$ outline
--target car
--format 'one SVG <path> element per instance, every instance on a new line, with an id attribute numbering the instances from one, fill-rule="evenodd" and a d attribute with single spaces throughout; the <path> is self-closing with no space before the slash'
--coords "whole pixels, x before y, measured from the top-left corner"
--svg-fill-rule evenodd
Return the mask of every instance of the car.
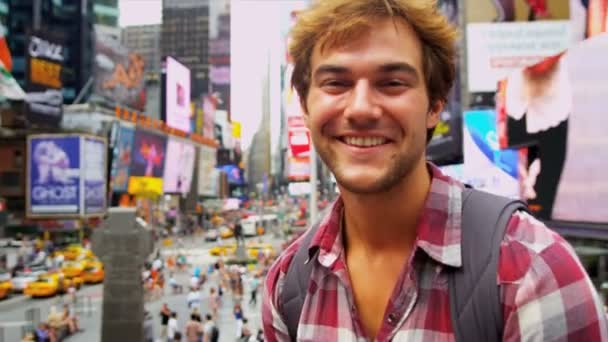
<path id="1" fill-rule="evenodd" d="M 234 254 L 236 251 L 236 244 L 232 243 L 232 244 L 221 245 L 215 246 L 210 249 L 210 254 L 214 256 L 226 256 Z"/>
<path id="2" fill-rule="evenodd" d="M 47 268 L 40 266 L 35 267 L 26 267 L 22 270 L 16 272 L 14 278 L 13 276 L 11 280 L 12 286 L 12 292 L 23 292 L 26 287 L 30 283 L 34 281 L 41 275 L 47 273 Z"/>
<path id="3" fill-rule="evenodd" d="M 223 239 L 226 239 L 234 237 L 234 231 L 231 229 L 225 226 L 222 226 L 219 230 L 220 237 Z"/>
<path id="4" fill-rule="evenodd" d="M 276 256 L 276 252 L 274 248 L 271 244 L 267 243 L 251 243 L 247 245 L 247 253 L 250 258 L 252 258 L 257 259 L 260 253 L 264 253 L 267 257 L 272 257 Z"/>
<path id="5" fill-rule="evenodd" d="M 209 229 L 205 234 L 205 241 L 217 241 L 219 238 L 219 231 L 216 229 Z"/>
<path id="6" fill-rule="evenodd" d="M 76 260 L 83 257 L 90 257 L 94 255 L 90 249 L 86 249 L 80 245 L 76 244 L 72 244 L 67 247 L 63 250 L 61 252 L 66 260 Z"/>
<path id="7" fill-rule="evenodd" d="M 10 273 L 6 272 L 2 272 L 1 274 L 0 272 L 0 299 L 3 299 L 8 297 L 12 291 L 12 285 L 11 280 Z"/>
<path id="8" fill-rule="evenodd" d="M 85 263 L 76 261 L 65 261 L 61 267 L 61 271 L 66 277 L 70 278 L 80 276 L 83 272 L 85 268 Z"/>
<path id="9" fill-rule="evenodd" d="M 99 262 L 92 262 L 87 265 L 83 272 L 82 277 L 85 283 L 90 284 L 102 283 L 105 277 L 105 273 L 103 263 Z"/>
<path id="10" fill-rule="evenodd" d="M 32 297 L 46 297 L 53 296 L 60 293 L 67 293 L 69 287 L 73 285 L 76 288 L 81 287 L 84 282 L 83 278 L 79 277 L 75 277 L 68 279 L 62 272 L 49 272 L 39 276 L 34 282 L 29 283 L 23 292 L 23 294 Z"/>

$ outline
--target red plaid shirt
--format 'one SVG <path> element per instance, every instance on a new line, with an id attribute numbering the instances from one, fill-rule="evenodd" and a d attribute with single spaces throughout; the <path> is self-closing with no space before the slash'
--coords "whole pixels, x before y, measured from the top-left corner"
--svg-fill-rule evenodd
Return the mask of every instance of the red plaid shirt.
<path id="1" fill-rule="evenodd" d="M 515 213 L 509 223 L 501 248 L 497 281 L 500 285 L 504 315 L 504 341 L 608 341 L 608 327 L 603 307 L 591 282 L 571 247 L 565 240 L 528 214 Z M 411 265 L 405 265 L 396 285 L 397 289 L 389 300 L 387 314 L 376 337 L 377 341 L 454 341 L 448 294 L 445 266 L 461 267 L 461 184 L 443 174 L 431 165 L 433 180 L 422 218 L 418 224 L 418 234 Z M 312 271 L 309 292 L 303 306 L 298 329 L 298 341 L 365 341 L 369 339 L 360 324 L 357 315 L 344 256 L 343 241 L 340 232 L 343 204 L 339 199 L 324 219 L 312 240 L 311 247 L 319 247 L 317 262 Z M 271 268 L 265 282 L 262 316 L 264 330 L 267 341 L 289 341 L 288 331 L 281 313 L 280 295 L 288 267 L 301 242 L 302 237 L 286 249 Z"/>

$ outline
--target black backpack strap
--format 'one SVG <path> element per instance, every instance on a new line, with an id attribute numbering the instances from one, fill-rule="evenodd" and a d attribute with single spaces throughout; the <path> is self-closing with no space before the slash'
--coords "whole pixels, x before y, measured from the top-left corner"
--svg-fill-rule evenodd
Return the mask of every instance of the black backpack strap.
<path id="1" fill-rule="evenodd" d="M 498 262 L 500 254 L 500 245 L 504 237 L 506 227 L 514 212 L 519 211 L 527 211 L 527 207 L 523 202 L 468 188 L 464 188 L 462 195 L 461 251 L 462 255 L 462 267 L 458 269 L 454 268 L 448 275 L 449 294 L 452 323 L 457 342 L 481 341 L 492 342 L 502 340 L 504 322 L 500 297 L 500 289 L 497 283 Z"/>
<path id="2" fill-rule="evenodd" d="M 289 266 L 280 297 L 282 305 L 280 309 L 288 329 L 289 336 L 291 341 L 296 341 L 298 325 L 304 301 L 307 294 L 312 270 L 315 263 L 314 257 L 309 257 L 309 247 L 314 236 L 321 222 L 317 222 L 313 227 L 308 230 Z"/>

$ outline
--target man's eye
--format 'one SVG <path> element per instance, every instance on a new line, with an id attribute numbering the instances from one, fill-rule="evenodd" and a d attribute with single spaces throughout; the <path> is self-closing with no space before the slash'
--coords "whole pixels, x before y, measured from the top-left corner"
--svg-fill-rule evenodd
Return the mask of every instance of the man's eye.
<path id="1" fill-rule="evenodd" d="M 341 80 L 330 80 L 323 82 L 322 86 L 325 87 L 337 88 L 341 87 L 345 87 L 349 84 L 345 81 Z"/>
<path id="2" fill-rule="evenodd" d="M 381 86 L 386 87 L 404 87 L 408 85 L 404 82 L 399 80 L 388 80 L 380 83 Z"/>

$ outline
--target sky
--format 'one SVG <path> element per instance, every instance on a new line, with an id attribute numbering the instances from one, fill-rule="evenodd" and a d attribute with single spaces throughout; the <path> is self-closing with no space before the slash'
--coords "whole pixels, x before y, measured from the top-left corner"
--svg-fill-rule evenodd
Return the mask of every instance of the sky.
<path id="1" fill-rule="evenodd" d="M 123 27 L 136 25 L 157 24 L 161 22 L 162 14 L 162 0 L 119 0 L 119 8 L 120 12 L 119 21 L 119 25 Z"/>

